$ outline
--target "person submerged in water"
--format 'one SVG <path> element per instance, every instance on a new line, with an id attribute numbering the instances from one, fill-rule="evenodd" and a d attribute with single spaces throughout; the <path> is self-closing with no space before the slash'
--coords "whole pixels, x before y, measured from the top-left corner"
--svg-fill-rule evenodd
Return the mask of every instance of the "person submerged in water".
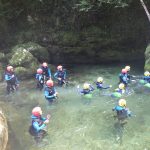
<path id="1" fill-rule="evenodd" d="M 143 80 L 147 83 L 150 83 L 150 72 L 149 71 L 145 71 L 144 74 Z"/>
<path id="2" fill-rule="evenodd" d="M 58 85 L 63 86 L 61 85 L 66 84 L 66 70 L 62 68 L 64 67 L 60 65 L 58 66 L 57 67 L 57 71 L 54 75 L 54 78 L 57 79 L 58 83 Z"/>
<path id="3" fill-rule="evenodd" d="M 41 90 L 43 89 L 44 85 L 44 78 L 43 71 L 40 67 L 39 69 L 37 69 L 36 77 L 37 83 L 37 88 Z"/>
<path id="4" fill-rule="evenodd" d="M 103 78 L 102 77 L 98 77 L 97 80 L 96 85 L 98 90 L 99 88 L 100 90 L 103 89 L 108 89 L 112 87 L 112 85 L 106 86 L 103 85 Z"/>
<path id="5" fill-rule="evenodd" d="M 7 88 L 6 86 L 7 94 L 10 94 L 10 92 L 13 92 L 18 89 L 19 85 L 19 82 L 16 75 L 14 71 L 14 68 L 12 66 L 8 65 L 5 72 L 5 80 L 7 83 Z"/>
<path id="6" fill-rule="evenodd" d="M 125 85 L 122 83 L 121 82 L 116 90 L 115 88 L 115 91 L 121 94 L 121 95 L 125 93 Z"/>
<path id="7" fill-rule="evenodd" d="M 46 100 L 48 100 L 49 103 L 52 103 L 56 98 L 57 100 L 58 93 L 57 93 L 55 88 L 54 85 L 53 81 L 52 80 L 48 80 L 46 83 L 45 90 L 44 88 L 44 93 Z"/>
<path id="8" fill-rule="evenodd" d="M 94 87 L 92 85 L 88 83 L 84 83 L 83 85 L 83 89 L 79 90 L 79 86 L 77 87 L 80 94 L 86 95 L 87 94 L 91 94 L 92 91 L 94 91 Z"/>
<path id="9" fill-rule="evenodd" d="M 51 116 L 49 115 L 48 114 L 46 118 L 44 117 L 42 117 L 42 111 L 41 107 L 35 107 L 32 109 L 32 113 L 31 120 L 32 118 L 32 123 L 29 130 L 30 134 L 35 137 L 36 142 L 40 142 L 45 135 L 46 135 L 46 131 L 45 128 L 46 130 L 46 125 L 49 123 L 50 119 Z"/>
<path id="10" fill-rule="evenodd" d="M 126 108 L 126 100 L 124 99 L 120 99 L 118 102 L 117 106 L 116 106 L 111 110 L 116 111 L 116 116 L 119 122 L 120 121 L 122 124 L 123 122 L 123 121 L 129 117 L 131 117 L 131 110 L 130 112 L 128 108 Z"/>

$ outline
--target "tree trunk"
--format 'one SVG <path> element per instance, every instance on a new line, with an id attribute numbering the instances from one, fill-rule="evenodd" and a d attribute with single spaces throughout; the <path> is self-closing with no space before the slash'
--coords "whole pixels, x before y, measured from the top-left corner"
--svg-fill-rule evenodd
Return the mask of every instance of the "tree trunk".
<path id="1" fill-rule="evenodd" d="M 141 3 L 145 11 L 149 21 L 150 23 L 150 15 L 148 10 L 143 0 L 140 0 Z"/>

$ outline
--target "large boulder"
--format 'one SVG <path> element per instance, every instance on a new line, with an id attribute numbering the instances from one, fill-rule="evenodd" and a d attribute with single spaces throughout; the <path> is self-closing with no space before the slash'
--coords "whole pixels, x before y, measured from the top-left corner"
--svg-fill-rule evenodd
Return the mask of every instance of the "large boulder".
<path id="1" fill-rule="evenodd" d="M 29 43 L 19 44 L 14 47 L 13 46 L 12 52 L 14 52 L 19 49 L 25 49 L 29 52 L 35 57 L 39 60 L 37 61 L 43 62 L 44 61 L 48 61 L 49 59 L 49 54 L 46 48 L 43 47 L 36 43 L 32 42 L 27 42 Z"/>
<path id="2" fill-rule="evenodd" d="M 146 49 L 145 54 L 145 64 L 144 69 L 150 71 L 150 44 L 149 44 Z"/>
<path id="3" fill-rule="evenodd" d="M 12 52 L 12 56 L 10 60 L 9 61 L 10 64 L 15 67 L 15 71 L 17 75 L 23 78 L 29 77 L 30 76 L 36 73 L 35 72 L 35 71 L 38 66 L 38 64 L 39 64 L 37 59 L 27 50 L 22 47 L 19 47 L 19 48 Z"/>
<path id="4" fill-rule="evenodd" d="M 8 139 L 8 132 L 7 121 L 4 115 L 0 109 L 0 150 L 5 150 L 7 145 Z"/>

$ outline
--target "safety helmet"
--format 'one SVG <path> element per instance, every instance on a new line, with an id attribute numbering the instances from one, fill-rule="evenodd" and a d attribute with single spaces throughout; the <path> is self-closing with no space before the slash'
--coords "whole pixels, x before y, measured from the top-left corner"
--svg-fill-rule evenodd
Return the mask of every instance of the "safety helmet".
<path id="1" fill-rule="evenodd" d="M 118 101 L 118 105 L 122 107 L 126 107 L 126 100 L 125 99 L 121 99 Z"/>
<path id="2" fill-rule="evenodd" d="M 32 115 L 37 116 L 37 117 L 42 115 L 42 112 L 41 107 L 34 107 L 32 110 Z"/>
<path id="3" fill-rule="evenodd" d="M 60 64 L 58 67 L 57 65 L 57 70 L 63 69 L 62 68 L 62 66 Z"/>
<path id="4" fill-rule="evenodd" d="M 97 82 L 103 82 L 103 78 L 102 77 L 98 77 L 97 80 Z"/>
<path id="5" fill-rule="evenodd" d="M 48 87 L 52 87 L 54 84 L 52 80 L 47 80 L 46 84 Z"/>
<path id="6" fill-rule="evenodd" d="M 42 66 L 45 67 L 47 67 L 49 65 L 45 62 L 43 62 Z"/>
<path id="7" fill-rule="evenodd" d="M 90 87 L 88 83 L 84 83 L 83 88 L 84 89 L 89 89 Z"/>
<path id="8" fill-rule="evenodd" d="M 128 72 L 127 71 L 126 69 L 122 69 L 122 71 L 120 71 L 124 74 Z"/>
<path id="9" fill-rule="evenodd" d="M 38 70 L 37 68 L 37 73 L 40 74 L 44 73 L 43 72 L 43 71 L 40 67 Z"/>
<path id="10" fill-rule="evenodd" d="M 7 66 L 7 71 L 9 72 L 14 68 L 12 66 Z"/>
<path id="11" fill-rule="evenodd" d="M 149 71 L 145 71 L 144 74 L 144 76 L 149 76 L 150 75 Z"/>
<path id="12" fill-rule="evenodd" d="M 125 69 L 128 71 L 130 71 L 131 66 L 130 68 L 130 66 L 125 66 Z"/>
<path id="13" fill-rule="evenodd" d="M 124 89 L 125 87 L 126 86 L 122 83 L 119 84 L 119 89 Z"/>

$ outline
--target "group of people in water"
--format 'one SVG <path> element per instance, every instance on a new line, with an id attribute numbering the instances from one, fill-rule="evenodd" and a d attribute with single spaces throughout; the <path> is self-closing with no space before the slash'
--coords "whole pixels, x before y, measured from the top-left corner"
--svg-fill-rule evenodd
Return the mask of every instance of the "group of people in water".
<path id="1" fill-rule="evenodd" d="M 56 98 L 57 100 L 58 94 L 55 88 L 52 78 L 56 79 L 59 86 L 61 86 L 61 87 L 67 83 L 66 78 L 66 71 L 63 67 L 62 65 L 57 66 L 57 71 L 55 72 L 53 78 L 51 72 L 51 71 L 46 62 L 43 62 L 41 66 L 37 69 L 36 75 L 35 77 L 37 81 L 37 87 L 40 91 L 44 89 L 44 95 L 49 104 L 53 103 L 53 102 Z M 130 70 L 130 66 L 126 66 L 126 67 L 122 69 L 120 74 L 119 75 L 119 85 L 117 89 L 112 93 L 111 92 L 110 96 L 117 99 L 117 104 L 112 110 L 116 112 L 116 118 L 117 116 L 118 120 L 121 124 L 125 122 L 122 122 L 132 115 L 131 111 L 127 108 L 126 100 L 122 98 L 123 94 L 127 91 L 128 87 L 128 85 L 131 81 L 131 78 L 134 78 L 135 76 L 129 74 Z M 38 136 L 45 131 L 44 129 L 49 122 L 51 116 L 49 114 L 45 119 L 42 115 L 42 110 L 39 106 L 33 108 L 31 117 L 32 123 L 30 129 L 31 132 Z M 6 68 L 5 75 L 5 79 L 7 83 L 7 87 L 6 88 L 7 94 L 9 94 L 14 91 L 18 89 L 19 85 L 19 82 L 12 66 L 8 65 Z M 85 97 L 85 98 L 90 99 L 92 98 L 92 93 L 95 89 L 95 87 L 92 85 L 88 83 L 83 83 L 83 88 L 77 87 L 79 93 Z M 104 86 L 104 80 L 102 77 L 98 77 L 96 82 L 95 82 L 96 89 L 100 90 L 112 88 L 112 85 Z M 150 73 L 147 71 L 145 71 L 144 76 L 142 79 L 145 84 L 150 82 Z"/>

